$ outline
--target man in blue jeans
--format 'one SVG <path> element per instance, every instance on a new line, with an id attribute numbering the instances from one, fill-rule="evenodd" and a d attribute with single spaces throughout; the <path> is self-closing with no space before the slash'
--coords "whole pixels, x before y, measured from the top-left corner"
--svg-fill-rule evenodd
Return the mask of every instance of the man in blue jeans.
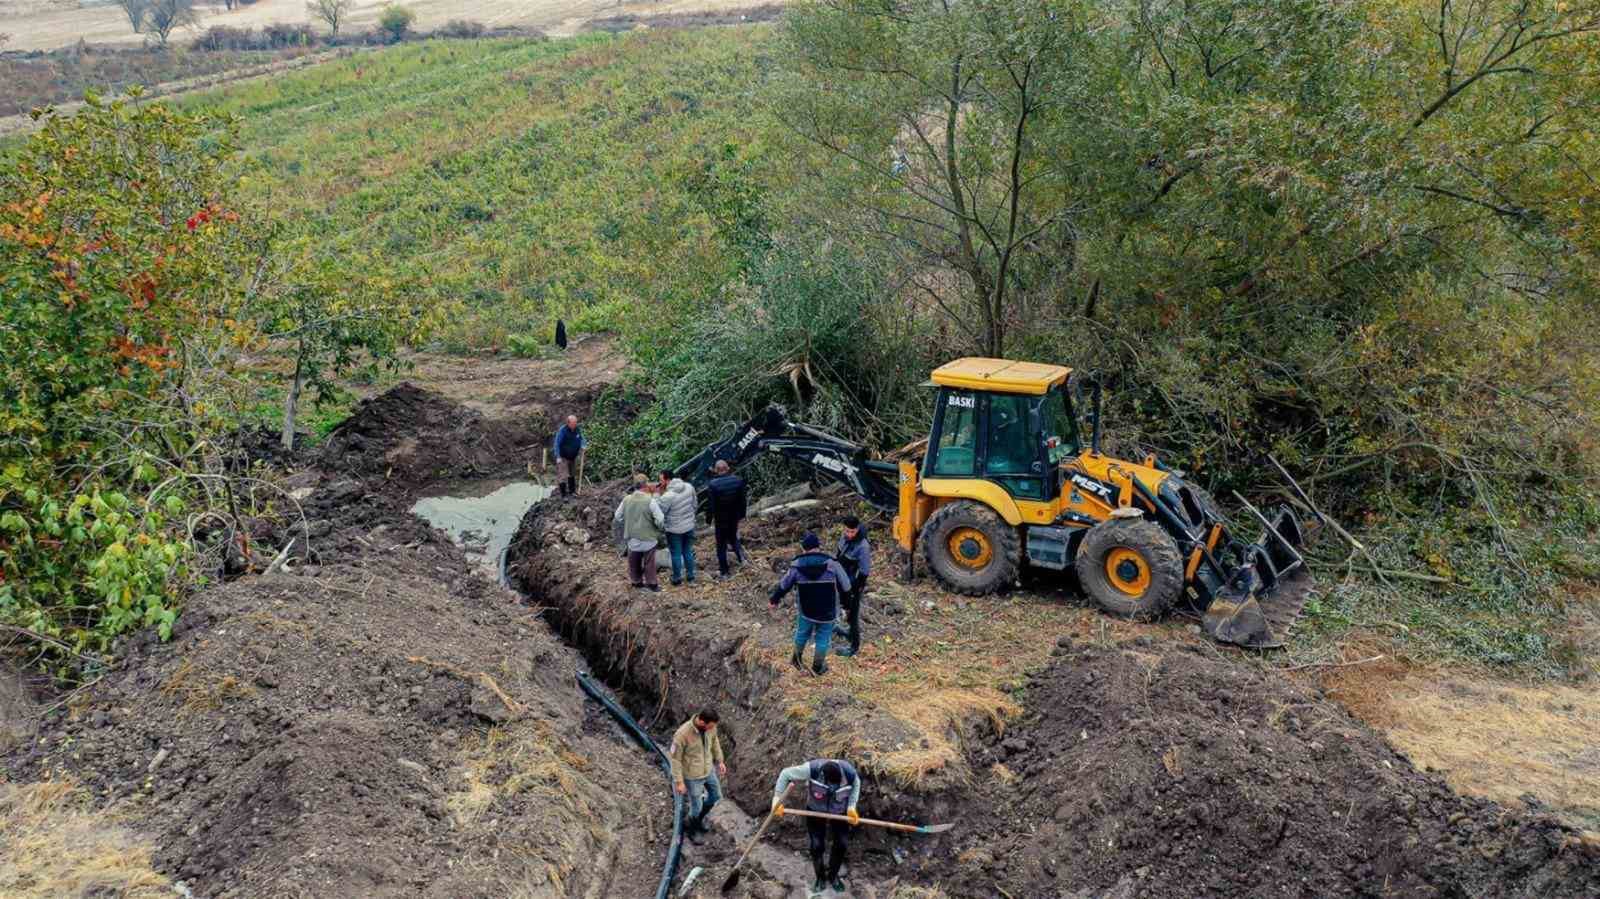
<path id="1" fill-rule="evenodd" d="M 794 559 L 769 598 L 769 606 L 776 611 L 781 599 L 791 589 L 797 589 L 797 614 L 793 653 L 790 664 L 803 669 L 803 655 L 806 644 L 815 636 L 815 649 L 811 671 L 822 676 L 828 669 L 826 659 L 839 609 L 839 598 L 851 588 L 850 579 L 838 562 L 820 550 L 821 542 L 815 533 L 807 532 L 801 540 L 802 554 Z"/>
<path id="2" fill-rule="evenodd" d="M 727 773 L 723 751 L 716 731 L 719 717 L 715 709 L 705 708 L 680 726 L 674 734 L 668 755 L 675 791 L 688 800 L 684 831 L 691 841 L 698 843 L 701 836 L 707 832 L 705 820 L 722 795 L 720 781 Z"/>
<path id="3" fill-rule="evenodd" d="M 664 515 L 664 529 L 671 561 L 671 584 L 676 586 L 684 582 L 692 584 L 696 581 L 695 532 L 697 498 L 695 488 L 684 480 L 674 477 L 670 471 L 664 470 L 660 472 L 661 495 L 658 500 Z"/>

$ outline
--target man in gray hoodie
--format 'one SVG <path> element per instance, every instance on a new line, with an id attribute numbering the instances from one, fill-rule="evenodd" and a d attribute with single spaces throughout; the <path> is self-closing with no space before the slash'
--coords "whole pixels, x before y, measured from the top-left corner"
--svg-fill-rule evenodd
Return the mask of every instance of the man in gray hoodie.
<path id="1" fill-rule="evenodd" d="M 658 501 L 664 516 L 664 528 L 671 564 L 671 584 L 676 586 L 684 582 L 694 584 L 696 577 L 696 564 L 694 543 L 697 506 L 697 498 L 695 488 L 686 481 L 674 477 L 671 471 L 661 470 L 660 479 L 663 489 Z"/>

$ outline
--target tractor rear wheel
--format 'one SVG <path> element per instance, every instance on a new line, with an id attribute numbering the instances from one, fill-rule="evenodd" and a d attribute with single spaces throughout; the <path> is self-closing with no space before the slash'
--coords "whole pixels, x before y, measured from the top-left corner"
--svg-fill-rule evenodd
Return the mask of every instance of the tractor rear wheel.
<path id="1" fill-rule="evenodd" d="M 951 591 L 976 597 L 996 592 L 1015 582 L 1020 564 L 1021 552 L 1017 529 L 1009 525 L 989 507 L 973 501 L 955 501 L 945 505 L 932 514 L 921 534 L 922 553 L 932 571 Z"/>
<path id="2" fill-rule="evenodd" d="M 1175 541 L 1158 525 L 1143 519 L 1112 518 L 1092 527 L 1082 539 L 1074 566 L 1084 591 L 1104 609 L 1120 616 L 1143 620 L 1158 618 L 1181 596 L 1184 583 L 1182 562 Z"/>

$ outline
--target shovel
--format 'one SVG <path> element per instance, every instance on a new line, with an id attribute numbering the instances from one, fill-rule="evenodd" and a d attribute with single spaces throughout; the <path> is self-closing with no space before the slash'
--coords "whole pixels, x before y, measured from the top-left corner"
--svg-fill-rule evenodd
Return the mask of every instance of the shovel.
<path id="1" fill-rule="evenodd" d="M 738 883 L 742 874 L 742 865 L 774 818 L 776 811 L 775 805 L 749 842 L 746 848 L 736 862 L 733 869 L 722 884 L 720 890 L 724 894 L 731 892 Z M 794 785 L 792 782 L 779 799 L 779 804 L 787 798 Z"/>
<path id="2" fill-rule="evenodd" d="M 954 828 L 954 823 L 927 825 L 913 825 L 861 817 L 858 821 L 859 825 L 875 826 L 902 832 L 925 834 L 933 834 L 946 832 Z M 848 816 L 799 809 L 791 809 L 785 808 L 785 816 L 792 815 L 850 822 Z"/>

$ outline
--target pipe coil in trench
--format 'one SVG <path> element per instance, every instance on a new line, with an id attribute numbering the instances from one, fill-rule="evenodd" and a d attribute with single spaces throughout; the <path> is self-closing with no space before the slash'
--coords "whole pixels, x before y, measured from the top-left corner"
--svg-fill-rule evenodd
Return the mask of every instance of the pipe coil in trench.
<path id="1" fill-rule="evenodd" d="M 640 746 L 654 755 L 665 776 L 669 793 L 673 797 L 674 811 L 673 834 L 659 885 L 655 895 L 657 899 L 666 899 L 676 875 L 680 860 L 683 834 L 684 812 L 684 797 L 678 794 L 673 787 L 670 760 L 629 713 L 611 698 L 607 692 L 580 669 L 576 675 L 579 686 L 590 696 L 598 701 L 624 728 Z"/>

